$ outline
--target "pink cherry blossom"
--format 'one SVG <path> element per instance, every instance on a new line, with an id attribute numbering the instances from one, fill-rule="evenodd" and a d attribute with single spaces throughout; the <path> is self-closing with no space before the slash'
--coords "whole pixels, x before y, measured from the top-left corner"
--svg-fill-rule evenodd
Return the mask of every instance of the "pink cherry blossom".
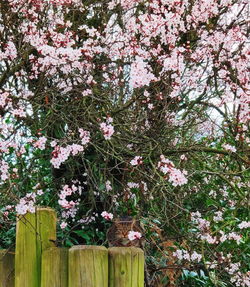
<path id="1" fill-rule="evenodd" d="M 187 182 L 188 182 L 186 177 L 187 173 L 185 170 L 181 171 L 181 170 L 175 168 L 173 162 L 168 159 L 163 156 L 165 155 L 161 155 L 160 157 L 160 161 L 158 163 L 158 167 L 161 172 L 166 176 L 167 176 L 169 182 L 172 183 L 173 186 L 179 186 L 187 184 Z"/>
<path id="2" fill-rule="evenodd" d="M 106 212 L 108 211 L 103 211 L 101 214 L 102 217 L 107 220 L 110 221 L 113 219 L 113 214 L 111 213 Z"/>
<path id="3" fill-rule="evenodd" d="M 110 181 L 108 179 L 105 184 L 106 191 L 108 192 L 112 190 L 112 186 Z"/>
<path id="4" fill-rule="evenodd" d="M 148 86 L 152 81 L 156 81 L 157 79 L 151 71 L 151 69 L 143 59 L 138 57 L 134 63 L 132 63 L 131 68 L 131 74 L 130 85 L 134 88 L 136 88 L 144 86 Z"/>
<path id="5" fill-rule="evenodd" d="M 246 222 L 248 221 L 244 221 L 242 222 L 237 226 L 241 229 L 250 228 L 250 221 Z"/>
<path id="6" fill-rule="evenodd" d="M 81 128 L 79 128 L 78 132 L 79 130 L 82 145 L 87 145 L 90 141 L 90 132 L 88 131 L 86 131 Z"/>
<path id="7" fill-rule="evenodd" d="M 133 167 L 134 166 L 141 165 L 143 163 L 142 158 L 141 156 L 135 156 L 134 159 L 131 160 L 130 163 Z"/>
<path id="8" fill-rule="evenodd" d="M 61 229 L 65 229 L 66 228 L 68 224 L 66 222 L 62 222 L 60 225 Z"/>
<path id="9" fill-rule="evenodd" d="M 223 144 L 222 147 L 226 150 L 232 152 L 236 152 L 236 148 L 235 147 L 228 144 Z"/>
<path id="10" fill-rule="evenodd" d="M 142 236 L 142 234 L 140 232 L 130 231 L 128 233 L 128 238 L 130 241 L 139 240 Z"/>
<path id="11" fill-rule="evenodd" d="M 178 258 L 180 260 L 186 260 L 191 262 L 194 261 L 192 262 L 196 261 L 194 262 L 200 262 L 202 258 L 202 255 L 198 253 L 195 251 L 192 253 L 191 254 L 187 251 L 183 249 L 177 249 L 177 250 L 173 252 L 173 256 Z"/>
<path id="12" fill-rule="evenodd" d="M 44 150 L 45 149 L 45 145 L 47 141 L 47 138 L 43 136 L 44 137 L 41 137 L 36 141 L 33 143 L 33 145 L 36 149 L 37 148 L 41 150 Z"/>
<path id="13" fill-rule="evenodd" d="M 108 124 L 104 122 L 103 121 L 100 125 L 100 128 L 102 132 L 104 137 L 106 140 L 110 140 L 112 136 L 114 133 L 114 127 L 110 124 Z"/>

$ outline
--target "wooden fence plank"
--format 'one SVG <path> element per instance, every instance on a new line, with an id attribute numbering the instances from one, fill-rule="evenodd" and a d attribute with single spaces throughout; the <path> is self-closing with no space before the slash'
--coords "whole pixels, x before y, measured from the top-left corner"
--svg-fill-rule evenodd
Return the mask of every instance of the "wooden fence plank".
<path id="1" fill-rule="evenodd" d="M 108 251 L 105 247 L 99 246 L 82 246 L 81 245 L 72 247 L 69 251 L 69 287 L 108 287 Z"/>
<path id="2" fill-rule="evenodd" d="M 68 250 L 67 248 L 63 248 L 51 247 L 42 252 L 42 256 L 41 279 L 41 287 L 68 287 Z"/>
<path id="3" fill-rule="evenodd" d="M 6 250 L 0 250 L 0 287 L 14 287 L 14 252 L 13 252 Z"/>
<path id="4" fill-rule="evenodd" d="M 144 255 L 143 251 L 139 248 L 131 247 L 113 247 L 109 249 L 109 287 L 144 287 Z"/>
<path id="5" fill-rule="evenodd" d="M 56 215 L 54 210 L 49 208 L 37 208 L 35 213 L 28 213 L 25 215 L 18 218 L 17 225 L 16 235 L 15 278 L 15 287 L 40 287 L 41 273 L 41 252 L 47 248 L 54 246 L 54 242 L 56 238 Z"/>

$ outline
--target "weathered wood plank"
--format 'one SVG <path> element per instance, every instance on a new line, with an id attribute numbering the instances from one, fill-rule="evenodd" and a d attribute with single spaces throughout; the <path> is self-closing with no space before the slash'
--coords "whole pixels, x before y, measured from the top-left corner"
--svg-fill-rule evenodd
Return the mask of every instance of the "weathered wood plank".
<path id="1" fill-rule="evenodd" d="M 48 208 L 38 208 L 36 214 L 36 218 L 37 240 L 37 259 L 40 263 L 41 265 L 41 256 L 42 252 L 48 248 L 53 247 L 55 246 L 56 236 L 56 223 L 57 221 L 56 214 L 55 210 Z"/>
<path id="2" fill-rule="evenodd" d="M 13 252 L 6 250 L 0 250 L 0 287 L 14 287 L 14 252 Z"/>
<path id="3" fill-rule="evenodd" d="M 99 246 L 83 246 L 79 245 L 81 246 L 76 246 L 72 247 L 69 251 L 69 287 L 108 287 L 108 251 L 105 247 Z"/>
<path id="4" fill-rule="evenodd" d="M 15 287 L 40 287 L 41 273 L 41 256 L 42 250 L 45 250 L 46 248 L 54 246 L 54 241 L 56 238 L 56 215 L 54 210 L 49 208 L 37 208 L 35 213 L 28 213 L 24 216 L 19 217 L 17 221 L 16 239 L 15 262 Z"/>
<path id="5" fill-rule="evenodd" d="M 144 287 L 144 255 L 143 251 L 139 248 L 131 247 L 113 247 L 109 249 L 109 287 Z"/>
<path id="6" fill-rule="evenodd" d="M 51 247 L 42 252 L 42 256 L 41 279 L 41 287 L 68 287 L 68 250 L 67 248 L 63 248 Z"/>

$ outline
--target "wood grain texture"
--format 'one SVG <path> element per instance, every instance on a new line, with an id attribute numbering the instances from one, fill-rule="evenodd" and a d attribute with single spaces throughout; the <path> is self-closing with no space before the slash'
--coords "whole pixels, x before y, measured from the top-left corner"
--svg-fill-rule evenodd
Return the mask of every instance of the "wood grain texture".
<path id="1" fill-rule="evenodd" d="M 144 287 L 144 253 L 141 248 L 131 247 L 113 247 L 109 249 L 109 287 Z"/>
<path id="2" fill-rule="evenodd" d="M 49 208 L 37 208 L 35 213 L 28 213 L 24 216 L 20 216 L 17 221 L 16 239 L 15 272 L 15 287 L 40 287 L 41 275 L 41 254 L 44 249 L 54 246 L 54 241 L 56 238 L 56 214 L 54 210 Z"/>
<path id="3" fill-rule="evenodd" d="M 63 248 L 51 247 L 42 252 L 42 256 L 41 279 L 41 287 L 68 287 L 68 250 L 67 248 Z"/>
<path id="4" fill-rule="evenodd" d="M 105 247 L 99 246 L 84 246 L 80 245 L 72 247 L 69 251 L 69 283 L 68 287 L 108 287 L 108 251 Z"/>
<path id="5" fill-rule="evenodd" d="M 14 287 L 14 252 L 13 252 L 6 250 L 0 250 L 0 287 Z"/>

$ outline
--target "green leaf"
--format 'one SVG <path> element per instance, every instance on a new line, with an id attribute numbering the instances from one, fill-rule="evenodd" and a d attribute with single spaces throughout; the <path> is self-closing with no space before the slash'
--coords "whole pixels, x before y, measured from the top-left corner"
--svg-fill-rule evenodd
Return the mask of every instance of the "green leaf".
<path id="1" fill-rule="evenodd" d="M 81 230 L 76 230 L 78 231 L 74 231 L 74 233 L 83 238 L 87 241 L 90 241 L 91 237 L 85 232 L 87 231 Z"/>

